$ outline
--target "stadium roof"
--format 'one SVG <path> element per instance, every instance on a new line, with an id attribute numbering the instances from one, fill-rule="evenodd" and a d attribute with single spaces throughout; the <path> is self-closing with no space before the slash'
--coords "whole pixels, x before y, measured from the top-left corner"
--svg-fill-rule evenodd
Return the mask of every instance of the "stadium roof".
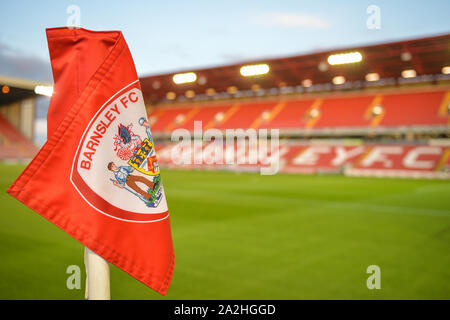
<path id="1" fill-rule="evenodd" d="M 380 79 L 390 78 L 399 79 L 404 70 L 412 69 L 416 71 L 417 76 L 426 75 L 440 74 L 443 67 L 450 65 L 450 34 L 438 36 L 380 44 L 331 50 L 296 56 L 281 58 L 250 61 L 229 65 L 209 68 L 188 70 L 182 72 L 192 72 L 196 74 L 196 82 L 177 84 L 173 83 L 173 76 L 178 73 L 172 73 L 142 77 L 141 84 L 146 100 L 155 103 L 165 99 L 169 92 L 174 96 L 185 96 L 188 90 L 192 96 L 192 91 L 196 94 L 206 94 L 208 89 L 214 89 L 213 93 L 226 92 L 230 86 L 240 91 L 251 90 L 255 84 L 260 88 L 264 89 L 284 87 L 294 87 L 302 85 L 302 81 L 308 79 L 314 84 L 320 84 L 331 83 L 333 78 L 337 76 L 344 76 L 346 81 L 364 81 L 367 73 L 377 73 Z M 350 52 L 359 52 L 362 56 L 362 61 L 358 63 L 332 65 L 326 61 L 330 55 Z M 269 64 L 270 72 L 264 75 L 251 77 L 243 77 L 240 73 L 240 67 L 260 63 Z"/>
<path id="2" fill-rule="evenodd" d="M 0 75 L 0 106 L 9 104 L 37 95 L 36 91 L 36 87 L 43 86 L 49 87 L 52 85 L 49 83 L 39 82 L 30 80 L 12 77 L 4 76 Z"/>

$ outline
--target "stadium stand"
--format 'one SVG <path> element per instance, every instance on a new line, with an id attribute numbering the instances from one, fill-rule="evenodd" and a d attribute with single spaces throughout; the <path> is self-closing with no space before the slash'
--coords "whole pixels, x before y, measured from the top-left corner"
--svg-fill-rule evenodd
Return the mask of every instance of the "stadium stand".
<path id="1" fill-rule="evenodd" d="M 205 125 L 204 129 L 215 127 L 224 120 L 226 116 L 231 114 L 229 110 L 234 110 L 232 106 L 226 105 L 221 105 L 217 106 L 213 106 L 206 108 L 197 108 L 197 113 L 195 114 L 193 119 L 197 121 L 202 121 L 202 124 Z M 190 120 L 185 123 L 182 127 L 191 131 L 194 129 L 194 121 Z"/>
<path id="2" fill-rule="evenodd" d="M 149 120 L 152 125 L 152 132 L 164 132 L 172 130 L 175 126 L 181 125 L 181 123 L 185 121 L 185 115 L 193 109 L 191 106 L 187 108 L 168 108 L 160 109 L 153 114 L 149 116 Z"/>
<path id="3" fill-rule="evenodd" d="M 0 161 L 18 161 L 20 162 L 30 160 L 37 153 L 38 149 L 31 140 L 33 139 L 36 126 L 36 105 L 37 97 L 41 95 L 39 90 L 43 88 L 51 88 L 51 84 L 49 83 L 7 76 L 0 74 Z"/>
<path id="4" fill-rule="evenodd" d="M 312 106 L 315 100 L 313 99 L 305 99 L 301 100 L 283 101 L 280 107 L 282 109 L 280 110 L 264 124 L 260 127 L 264 127 L 268 129 L 276 129 L 278 128 L 293 129 L 297 128 L 305 122 L 304 116 L 309 108 Z"/>
<path id="5" fill-rule="evenodd" d="M 265 63 L 270 72 L 254 77 L 245 77 L 239 72 L 244 63 L 190 71 L 197 75 L 192 83 L 175 83 L 175 73 L 171 73 L 140 78 L 142 92 L 148 108 L 148 115 L 161 166 L 191 168 L 238 170 L 254 170 L 268 165 L 269 154 L 254 163 L 231 165 L 203 160 L 195 164 L 183 164 L 178 160 L 192 158 L 196 150 L 177 150 L 177 143 L 170 140 L 175 129 L 194 131 L 194 121 L 200 121 L 203 131 L 210 129 L 279 129 L 280 141 L 280 171 L 288 173 L 342 173 L 352 175 L 369 175 L 450 178 L 450 65 L 448 53 L 450 34 L 439 36 L 328 51 L 248 63 L 252 64 Z M 37 150 L 6 118 L 0 117 L 0 159 L 22 159 L 32 157 Z M 23 87 L 25 91 L 0 95 L 0 107 L 13 102 L 9 99 L 22 99 L 33 94 L 34 83 L 26 84 L 4 78 L 12 85 Z M 351 52 L 361 53 L 362 62 L 335 66 L 324 62 L 334 54 L 340 55 Z M 249 150 L 242 150 L 235 146 L 236 158 L 248 156 Z M 206 141 L 199 151 L 204 151 L 208 145 Z M 338 77 L 342 80 L 339 84 L 334 79 Z"/>
<path id="6" fill-rule="evenodd" d="M 238 103 L 232 106 L 230 110 L 226 113 L 227 117 L 214 128 L 221 129 L 234 129 L 243 128 L 243 129 L 256 127 L 256 122 L 260 120 L 265 112 L 270 112 L 275 106 L 276 102 L 272 101 L 267 102 L 243 103 Z"/>
<path id="7" fill-rule="evenodd" d="M 273 69 L 270 74 L 247 82 L 235 72 L 240 67 L 236 65 L 221 67 L 219 72 L 213 68 L 193 71 L 208 79 L 208 84 L 218 95 L 209 96 L 205 88 L 198 84 L 175 86 L 171 83 L 171 74 L 142 78 L 144 94 L 151 101 L 155 101 L 148 116 L 154 120 L 152 130 L 159 141 L 158 148 L 160 166 L 182 168 L 219 169 L 242 171 L 257 171 L 269 166 L 271 153 L 261 156 L 254 162 L 247 161 L 252 150 L 235 144 L 231 153 L 226 143 L 216 144 L 222 154 L 231 154 L 233 158 L 229 164 L 211 161 L 210 153 L 215 142 L 204 141 L 202 145 L 185 146 L 169 141 L 171 129 L 181 128 L 193 131 L 195 121 L 201 121 L 203 130 L 215 128 L 223 131 L 227 129 L 279 129 L 280 136 L 279 155 L 279 171 L 286 173 L 317 173 L 376 176 L 450 179 L 450 68 L 448 58 L 449 35 L 342 50 L 341 52 L 360 51 L 366 62 L 358 65 L 334 67 L 322 72 L 318 67 L 333 51 L 266 61 Z M 189 87 L 191 97 L 192 91 L 199 92 L 199 99 L 187 98 L 184 94 Z M 337 74 L 348 81 L 338 85 L 331 81 Z M 402 59 L 404 51 L 415 58 L 411 61 Z M 302 77 L 305 73 L 311 78 L 305 86 Z M 375 69 L 378 80 L 368 79 Z M 152 91 L 152 85 L 156 81 L 160 89 Z M 203 160 L 195 162 L 200 152 Z M 169 90 L 171 99 L 164 98 Z"/>
<path id="8" fill-rule="evenodd" d="M 27 138 L 21 133 L 7 120 L 0 114 L 0 159 L 28 160 L 34 157 L 38 150 L 36 146 Z"/>
<path id="9" fill-rule="evenodd" d="M 446 103 L 444 100 L 450 91 L 438 90 L 437 91 L 423 92 L 413 92 L 406 94 L 393 94 L 382 96 L 382 100 L 381 103 L 385 109 L 385 115 L 380 122 L 379 126 L 404 126 L 427 125 L 447 125 L 448 121 L 448 113 L 440 112 L 441 105 Z"/>
<path id="10" fill-rule="evenodd" d="M 326 94 L 316 98 L 297 98 L 262 101 L 237 102 L 226 106 L 209 106 L 208 104 L 179 107 L 175 106 L 167 106 L 157 110 L 154 114 L 150 113 L 149 117 L 154 119 L 153 133 L 168 131 L 175 128 L 184 128 L 192 131 L 194 121 L 200 121 L 209 128 L 213 127 L 218 129 L 253 128 L 278 128 L 282 130 L 318 129 L 361 128 L 368 130 L 375 127 L 388 127 L 447 126 L 450 118 L 447 108 L 450 90 L 431 88 L 420 92 L 408 90 L 404 93 L 398 90 L 380 91 L 376 94 L 355 93 L 351 94 Z M 222 115 L 222 121 L 214 121 L 215 117 Z"/>

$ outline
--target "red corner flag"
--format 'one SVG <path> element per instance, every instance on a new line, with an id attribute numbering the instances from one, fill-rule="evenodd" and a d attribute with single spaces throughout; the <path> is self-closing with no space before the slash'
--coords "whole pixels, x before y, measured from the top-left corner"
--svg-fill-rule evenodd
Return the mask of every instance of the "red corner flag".
<path id="1" fill-rule="evenodd" d="M 121 31 L 96 32 L 83 29 L 56 28 L 46 30 L 55 85 L 48 115 L 48 139 L 37 155 L 8 190 L 10 194 L 65 231 L 94 252 L 161 294 L 166 294 L 172 277 L 174 266 L 174 257 L 168 209 L 143 98 L 133 60 Z"/>

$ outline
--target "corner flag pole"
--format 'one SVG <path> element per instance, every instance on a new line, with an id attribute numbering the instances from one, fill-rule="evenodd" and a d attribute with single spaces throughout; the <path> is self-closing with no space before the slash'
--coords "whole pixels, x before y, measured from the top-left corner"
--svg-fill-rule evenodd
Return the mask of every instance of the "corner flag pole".
<path id="1" fill-rule="evenodd" d="M 89 300 L 110 300 L 110 272 L 109 263 L 104 259 L 96 254 L 86 247 L 85 246 L 84 260 L 87 274 L 86 283 L 85 298 Z"/>

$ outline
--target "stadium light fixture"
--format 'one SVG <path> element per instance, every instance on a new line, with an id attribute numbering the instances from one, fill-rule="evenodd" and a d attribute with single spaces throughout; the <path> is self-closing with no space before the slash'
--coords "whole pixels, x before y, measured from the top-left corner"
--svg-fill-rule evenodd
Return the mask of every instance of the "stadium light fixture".
<path id="1" fill-rule="evenodd" d="M 320 62 L 318 65 L 318 70 L 322 72 L 324 72 L 328 71 L 329 67 L 327 63 L 325 62 Z"/>
<path id="2" fill-rule="evenodd" d="M 176 96 L 175 92 L 167 92 L 166 97 L 168 100 L 173 100 L 177 97 Z"/>
<path id="3" fill-rule="evenodd" d="M 446 74 L 450 74 L 450 66 L 444 66 L 442 69 L 442 73 L 448 75 Z"/>
<path id="4" fill-rule="evenodd" d="M 193 98 L 195 95 L 195 91 L 193 90 L 188 90 L 185 92 L 185 96 L 188 98 Z"/>
<path id="5" fill-rule="evenodd" d="M 306 79 L 302 81 L 302 86 L 306 88 L 311 87 L 312 85 L 312 80 L 310 79 Z"/>
<path id="6" fill-rule="evenodd" d="M 417 76 L 417 74 L 415 70 L 413 69 L 406 69 L 408 70 L 403 70 L 401 74 L 402 77 L 406 79 L 407 78 L 413 78 Z"/>
<path id="7" fill-rule="evenodd" d="M 259 91 L 261 88 L 262 87 L 258 84 L 254 84 L 251 86 L 251 90 L 254 91 Z"/>
<path id="8" fill-rule="evenodd" d="M 347 53 L 342 53 L 330 55 L 327 60 L 330 65 L 336 65 L 354 63 L 361 62 L 362 60 L 362 54 L 359 52 L 349 52 Z"/>
<path id="9" fill-rule="evenodd" d="M 332 79 L 332 83 L 336 85 L 341 85 L 345 83 L 346 81 L 346 80 L 344 76 L 336 76 Z"/>
<path id="10" fill-rule="evenodd" d="M 188 73 L 183 73 L 175 74 L 172 79 L 175 84 L 180 84 L 196 82 L 197 76 L 194 72 L 186 72 Z"/>
<path id="11" fill-rule="evenodd" d="M 37 94 L 46 96 L 51 97 L 53 93 L 53 86 L 49 86 L 39 85 L 34 88 L 34 92 Z"/>
<path id="12" fill-rule="evenodd" d="M 161 85 L 160 81 L 156 80 L 157 81 L 153 81 L 152 83 L 152 87 L 155 91 L 156 90 L 160 89 Z"/>
<path id="13" fill-rule="evenodd" d="M 230 94 L 233 94 L 237 92 L 238 90 L 239 89 L 235 86 L 230 86 L 227 88 L 227 92 Z"/>
<path id="14" fill-rule="evenodd" d="M 206 94 L 206 95 L 211 96 L 213 96 L 216 92 L 214 88 L 209 88 L 205 90 Z"/>
<path id="15" fill-rule="evenodd" d="M 4 94 L 8 94 L 10 91 L 10 87 L 6 85 L 5 84 L 2 88 L 2 93 Z"/>
<path id="16" fill-rule="evenodd" d="M 201 85 L 205 85 L 207 82 L 207 78 L 204 76 L 200 76 L 198 79 L 198 84 Z"/>
<path id="17" fill-rule="evenodd" d="M 381 78 L 380 77 L 378 73 L 367 73 L 365 77 L 366 81 L 371 82 L 377 81 Z"/>
<path id="18" fill-rule="evenodd" d="M 401 60 L 405 62 L 410 61 L 411 61 L 412 57 L 412 54 L 411 53 L 406 51 L 406 52 L 401 53 L 401 57 L 400 55 Z"/>
<path id="19" fill-rule="evenodd" d="M 254 76 L 267 74 L 269 72 L 270 68 L 268 64 L 258 64 L 256 65 L 250 65 L 242 66 L 240 69 L 240 73 L 241 75 L 246 77 L 249 76 Z"/>

